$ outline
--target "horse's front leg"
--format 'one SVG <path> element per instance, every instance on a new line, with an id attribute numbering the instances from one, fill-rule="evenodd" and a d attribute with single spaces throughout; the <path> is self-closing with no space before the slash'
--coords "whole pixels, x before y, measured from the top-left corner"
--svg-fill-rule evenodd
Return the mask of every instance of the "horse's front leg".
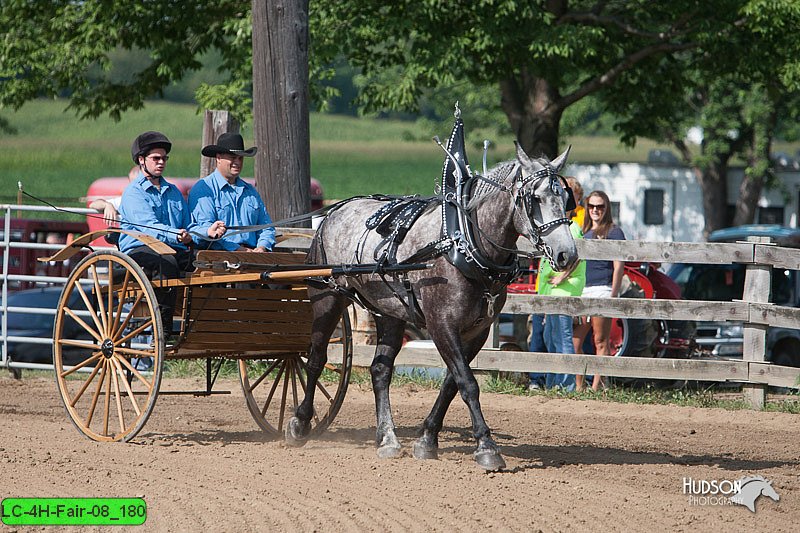
<path id="1" fill-rule="evenodd" d="M 436 401 L 430 413 L 423 423 L 421 435 L 414 445 L 413 452 L 415 457 L 421 459 L 438 458 L 438 435 L 442 427 L 444 416 L 457 391 L 461 393 L 462 398 L 469 410 L 473 429 L 473 434 L 477 444 L 474 458 L 481 467 L 489 471 L 495 471 L 506 467 L 497 445 L 491 437 L 491 432 L 482 414 L 479 400 L 480 392 L 478 384 L 469 365 L 485 342 L 488 335 L 488 329 L 462 345 L 457 332 L 451 331 L 436 332 L 437 327 L 429 329 L 448 368 L 448 372 L 443 383 Z"/>
<path id="2" fill-rule="evenodd" d="M 401 447 L 396 435 L 391 412 L 389 389 L 393 374 L 394 362 L 402 344 L 405 322 L 395 318 L 383 316 L 375 318 L 377 337 L 377 345 L 375 355 L 370 369 L 375 400 L 377 425 L 376 432 L 377 455 L 382 458 L 394 458 L 400 455 Z"/>
<path id="3" fill-rule="evenodd" d="M 311 346 L 306 367 L 307 379 L 304 398 L 295 411 L 295 415 L 288 421 L 285 431 L 285 444 L 295 447 L 303 446 L 308 439 L 311 427 L 311 420 L 314 415 L 314 397 L 317 387 L 317 383 L 327 361 L 327 348 L 331 337 L 345 309 L 346 302 L 343 298 L 332 293 L 319 293 L 315 295 L 310 287 L 309 291 L 314 312 L 314 318 L 312 327 Z"/>

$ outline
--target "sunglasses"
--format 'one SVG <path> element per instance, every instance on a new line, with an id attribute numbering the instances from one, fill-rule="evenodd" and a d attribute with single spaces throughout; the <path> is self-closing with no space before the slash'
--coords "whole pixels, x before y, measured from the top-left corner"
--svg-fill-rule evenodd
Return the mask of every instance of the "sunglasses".
<path id="1" fill-rule="evenodd" d="M 605 204 L 595 204 L 587 203 L 587 209 L 592 210 L 592 209 L 600 211 L 604 211 L 606 208 Z"/>
<path id="2" fill-rule="evenodd" d="M 148 156 L 147 159 L 150 159 L 156 163 L 158 163 L 162 161 L 166 163 L 169 159 L 169 156 Z"/>

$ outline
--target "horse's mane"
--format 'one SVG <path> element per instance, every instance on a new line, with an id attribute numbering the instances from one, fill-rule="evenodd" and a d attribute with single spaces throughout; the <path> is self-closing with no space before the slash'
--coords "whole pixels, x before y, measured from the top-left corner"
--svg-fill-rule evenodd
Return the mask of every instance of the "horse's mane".
<path id="1" fill-rule="evenodd" d="M 759 481 L 769 483 L 762 475 L 757 475 L 755 476 L 751 476 L 745 477 L 740 479 L 741 485 L 743 487 L 749 483 L 755 481 Z"/>
<path id="2" fill-rule="evenodd" d="M 478 179 L 475 184 L 467 208 L 468 211 L 473 211 L 486 201 L 501 192 L 499 188 L 484 180 Z M 512 160 L 499 163 L 490 169 L 485 177 L 487 179 L 499 183 L 505 183 L 511 176 L 511 172 L 516 162 Z"/>
<path id="3" fill-rule="evenodd" d="M 476 209 L 483 203 L 501 192 L 499 188 L 484 180 L 477 180 L 471 195 L 470 201 L 467 206 L 467 211 L 472 211 Z M 502 184 L 512 179 L 511 172 L 516 164 L 516 160 L 511 160 L 499 163 L 490 169 L 485 177 L 489 180 Z M 537 162 L 546 168 L 551 163 L 543 158 L 536 158 L 532 160 Z"/>

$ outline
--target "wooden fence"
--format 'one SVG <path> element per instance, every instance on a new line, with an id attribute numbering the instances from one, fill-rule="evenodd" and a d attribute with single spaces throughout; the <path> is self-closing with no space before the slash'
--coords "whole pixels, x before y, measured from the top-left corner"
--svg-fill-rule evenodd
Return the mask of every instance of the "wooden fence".
<path id="1" fill-rule="evenodd" d="M 770 290 L 772 268 L 800 270 L 800 250 L 774 246 L 762 238 L 751 238 L 748 242 L 736 244 L 582 240 L 577 242 L 580 257 L 584 259 L 616 260 L 666 263 L 745 264 L 746 270 L 743 299 L 730 302 L 685 300 L 617 299 L 573 297 L 553 297 L 509 294 L 503 313 L 528 315 L 533 314 L 599 315 L 612 317 L 704 321 L 734 321 L 744 323 L 743 360 L 681 359 L 663 359 L 632 357 L 602 357 L 588 355 L 503 351 L 490 347 L 482 349 L 471 365 L 474 369 L 519 372 L 597 373 L 610 376 L 742 383 L 746 398 L 754 408 L 762 408 L 765 402 L 767 386 L 800 388 L 800 368 L 778 366 L 765 361 L 767 327 L 774 326 L 800 329 L 800 309 L 774 305 L 767 302 Z M 442 367 L 443 363 L 434 348 L 403 348 L 397 359 L 397 365 Z M 375 347 L 358 344 L 355 348 L 354 365 L 369 366 Z M 519 248 L 531 251 L 529 243 L 520 239 Z"/>

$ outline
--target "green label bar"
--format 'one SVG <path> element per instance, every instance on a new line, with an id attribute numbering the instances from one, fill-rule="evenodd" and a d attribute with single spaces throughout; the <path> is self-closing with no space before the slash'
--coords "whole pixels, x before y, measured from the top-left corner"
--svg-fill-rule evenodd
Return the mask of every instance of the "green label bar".
<path id="1" fill-rule="evenodd" d="M 143 525 L 147 516 L 147 506 L 144 498 L 5 498 L 0 505 L 0 517 L 4 525 Z"/>

